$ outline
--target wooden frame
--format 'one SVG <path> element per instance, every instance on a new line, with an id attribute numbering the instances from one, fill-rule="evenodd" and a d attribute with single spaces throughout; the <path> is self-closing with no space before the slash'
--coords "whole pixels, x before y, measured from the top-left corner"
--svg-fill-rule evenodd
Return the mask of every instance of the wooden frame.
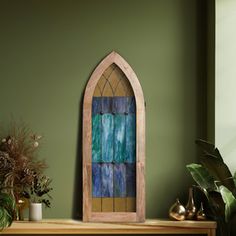
<path id="1" fill-rule="evenodd" d="M 83 221 L 88 222 L 143 222 L 145 219 L 145 105 L 143 93 L 141 86 L 136 75 L 128 63 L 117 53 L 113 51 L 99 64 L 92 74 L 87 84 L 85 91 L 83 105 Z M 92 212 L 92 199 L 91 195 L 92 191 L 92 162 L 91 158 L 92 154 L 92 127 L 91 123 L 92 111 L 92 101 L 94 92 L 97 84 L 104 71 L 113 63 L 119 67 L 125 75 L 130 83 L 133 90 L 136 102 L 136 212 Z"/>

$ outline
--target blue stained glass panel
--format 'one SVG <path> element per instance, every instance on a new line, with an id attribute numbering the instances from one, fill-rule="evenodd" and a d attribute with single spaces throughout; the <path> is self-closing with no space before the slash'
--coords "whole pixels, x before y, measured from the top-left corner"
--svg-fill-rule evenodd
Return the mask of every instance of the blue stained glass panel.
<path id="1" fill-rule="evenodd" d="M 130 114 L 131 113 L 135 113 L 136 111 L 136 106 L 135 97 L 120 97 L 116 96 L 118 97 L 93 97 L 92 106 L 92 113 L 93 115 L 103 113 L 112 113 L 112 112 L 116 113 L 123 114 L 126 112 Z"/>
<path id="2" fill-rule="evenodd" d="M 114 164 L 114 197 L 126 197 L 126 168 L 125 164 Z"/>
<path id="3" fill-rule="evenodd" d="M 135 97 L 127 97 L 127 107 L 128 107 L 127 111 L 129 114 L 132 113 L 136 113 L 136 102 Z"/>
<path id="4" fill-rule="evenodd" d="M 101 128 L 101 122 L 102 120 L 101 115 L 97 114 L 92 116 L 92 162 L 101 162 Z"/>
<path id="5" fill-rule="evenodd" d="M 136 115 L 134 114 L 128 114 L 126 117 L 126 162 L 129 163 L 134 163 L 136 160 Z"/>
<path id="6" fill-rule="evenodd" d="M 101 105 L 101 111 L 104 113 L 112 113 L 112 99 L 114 98 L 110 97 L 101 97 L 102 100 Z"/>
<path id="7" fill-rule="evenodd" d="M 115 115 L 114 116 L 114 162 L 119 163 L 123 163 L 125 160 L 125 147 L 126 145 L 125 134 L 126 116 L 122 114 L 117 114 Z"/>
<path id="8" fill-rule="evenodd" d="M 126 185 L 127 193 L 127 197 L 135 197 L 136 195 L 136 164 L 134 163 L 126 163 Z"/>
<path id="9" fill-rule="evenodd" d="M 93 97 L 92 104 L 92 113 L 93 115 L 100 114 L 101 110 L 101 97 Z"/>
<path id="10" fill-rule="evenodd" d="M 104 163 L 100 165 L 102 166 L 102 167 L 101 171 L 102 187 L 102 197 L 113 197 L 113 164 L 110 164 Z"/>
<path id="11" fill-rule="evenodd" d="M 113 116 L 112 114 L 105 114 L 103 115 L 102 116 L 102 162 L 112 162 L 113 160 L 113 131 L 114 127 Z"/>
<path id="12" fill-rule="evenodd" d="M 127 110 L 127 97 L 113 97 L 113 112 L 118 113 L 124 114 Z"/>
<path id="13" fill-rule="evenodd" d="M 135 98 L 133 97 L 113 97 L 113 112 L 121 114 L 124 114 L 125 112 L 130 113 L 135 113 L 136 109 Z"/>
<path id="14" fill-rule="evenodd" d="M 92 166 L 92 196 L 95 197 L 101 197 L 102 193 L 102 189 L 101 176 L 101 164 L 93 163 Z"/>

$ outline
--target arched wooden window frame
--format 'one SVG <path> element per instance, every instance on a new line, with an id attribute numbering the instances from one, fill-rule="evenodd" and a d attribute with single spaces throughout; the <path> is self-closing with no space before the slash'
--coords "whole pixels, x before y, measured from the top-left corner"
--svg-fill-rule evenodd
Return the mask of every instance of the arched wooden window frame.
<path id="1" fill-rule="evenodd" d="M 136 75 L 129 64 L 117 53 L 113 51 L 106 57 L 102 61 L 96 68 L 92 74 L 87 84 L 85 91 L 83 105 L 83 178 L 83 221 L 88 222 L 143 222 L 145 219 L 145 103 L 142 88 Z M 113 63 L 117 65 L 124 73 L 130 83 L 134 93 L 136 104 L 136 212 L 92 212 L 92 164 L 92 102 L 94 91 L 99 80 L 106 69 Z"/>

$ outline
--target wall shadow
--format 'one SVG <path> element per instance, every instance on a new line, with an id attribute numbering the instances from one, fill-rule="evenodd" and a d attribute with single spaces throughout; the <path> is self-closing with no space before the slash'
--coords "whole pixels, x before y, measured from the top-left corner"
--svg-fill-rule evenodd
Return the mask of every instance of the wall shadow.
<path id="1" fill-rule="evenodd" d="M 202 0 L 198 0 L 197 3 L 197 26 L 196 24 L 197 32 L 197 79 L 198 77 L 197 84 L 197 137 L 214 143 L 215 129 L 215 51 L 214 53 L 215 47 L 215 1 L 213 0 L 206 1 Z"/>
<path id="2" fill-rule="evenodd" d="M 197 1 L 197 23 L 196 27 L 197 31 L 197 67 L 197 89 L 196 87 L 197 93 L 197 102 L 196 106 L 197 112 L 196 110 L 197 118 L 197 129 L 196 138 L 205 139 L 206 141 L 207 137 L 207 22 L 207 2 L 203 0 L 199 0 L 201 1 Z"/>
<path id="3" fill-rule="evenodd" d="M 83 186 L 82 157 L 82 124 L 83 100 L 85 88 L 84 88 L 79 100 L 78 106 L 78 121 L 77 140 L 76 160 L 75 165 L 74 184 L 73 204 L 72 213 L 72 219 L 78 220 L 82 220 L 82 215 L 83 209 L 82 211 L 83 206 L 82 201 L 83 203 Z"/>

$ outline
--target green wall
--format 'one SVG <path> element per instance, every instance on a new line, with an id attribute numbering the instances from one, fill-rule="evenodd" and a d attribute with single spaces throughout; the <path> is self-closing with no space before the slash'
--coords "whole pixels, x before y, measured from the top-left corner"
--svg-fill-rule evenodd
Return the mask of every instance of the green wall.
<path id="1" fill-rule="evenodd" d="M 114 49 L 130 63 L 137 75 L 143 88 L 147 105 L 146 112 L 147 143 L 146 148 L 146 193 L 147 217 L 166 217 L 169 208 L 177 196 L 186 203 L 187 188 L 191 183 L 191 179 L 184 166 L 196 160 L 196 148 L 194 142 L 195 138 L 204 134 L 205 130 L 204 126 L 205 120 L 204 115 L 199 116 L 201 108 L 198 101 L 204 84 L 200 82 L 206 80 L 206 74 L 202 68 L 205 61 L 204 42 L 205 28 L 202 22 L 205 6 L 204 1 L 188 0 L 63 0 L 0 0 L 0 118 L 2 125 L 6 125 L 11 118 L 24 120 L 31 128 L 44 136 L 42 149 L 39 156 L 46 159 L 50 167 L 47 172 L 53 179 L 53 205 L 51 209 L 44 211 L 44 218 L 68 218 L 72 216 L 72 210 L 81 200 L 78 193 L 80 189 L 78 180 L 80 176 L 76 171 L 81 161 L 81 100 L 86 83 L 91 73 L 102 58 Z M 80 214 L 76 210 L 75 217 Z"/>

